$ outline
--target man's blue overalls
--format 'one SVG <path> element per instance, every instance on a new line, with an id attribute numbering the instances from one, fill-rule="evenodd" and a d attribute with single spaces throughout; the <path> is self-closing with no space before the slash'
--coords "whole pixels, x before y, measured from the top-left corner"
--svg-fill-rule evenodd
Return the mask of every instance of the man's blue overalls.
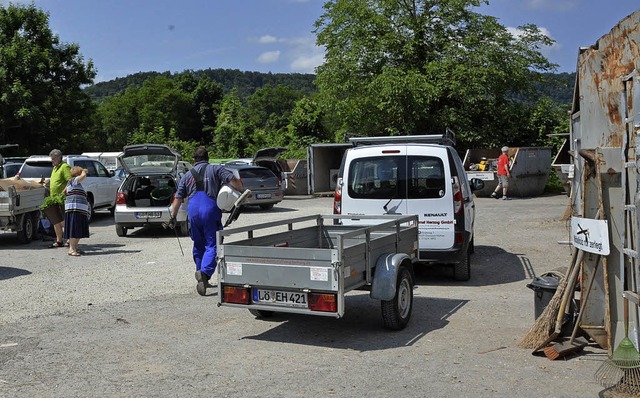
<path id="1" fill-rule="evenodd" d="M 209 279 L 213 274 L 216 267 L 216 232 L 223 229 L 222 222 L 222 211 L 219 209 L 215 200 L 208 196 L 204 188 L 204 176 L 207 166 L 204 166 L 199 173 L 195 167 L 190 171 L 195 180 L 196 188 L 195 194 L 189 198 L 187 210 L 190 223 L 190 236 L 194 243 L 193 252 L 193 256 L 197 271 L 202 271 Z"/>

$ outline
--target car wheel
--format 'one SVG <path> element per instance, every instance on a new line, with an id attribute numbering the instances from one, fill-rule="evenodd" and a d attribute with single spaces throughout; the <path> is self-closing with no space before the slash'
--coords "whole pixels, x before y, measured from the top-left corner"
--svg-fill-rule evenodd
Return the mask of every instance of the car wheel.
<path id="1" fill-rule="evenodd" d="M 94 206 L 94 202 L 93 197 L 90 196 L 86 199 L 88 199 L 89 212 L 88 213 L 88 220 L 89 224 L 92 220 L 95 213 Z"/>
<path id="2" fill-rule="evenodd" d="M 468 249 L 466 254 L 460 262 L 454 264 L 454 279 L 457 281 L 468 281 L 470 278 L 470 253 Z"/>
<path id="3" fill-rule="evenodd" d="M 413 301 L 413 279 L 410 270 L 404 266 L 399 269 L 396 285 L 396 292 L 393 300 L 381 301 L 381 305 L 382 315 L 385 327 L 395 330 L 399 330 L 404 329 L 410 320 Z"/>
<path id="4" fill-rule="evenodd" d="M 262 210 L 268 210 L 274 207 L 274 204 L 263 204 L 259 205 Z"/>
<path id="5" fill-rule="evenodd" d="M 115 228 L 117 236 L 121 237 L 125 237 L 127 233 L 127 228 L 116 223 Z"/>
<path id="6" fill-rule="evenodd" d="M 33 238 L 34 232 L 35 230 L 34 219 L 31 214 L 23 214 L 22 221 L 21 230 L 17 232 L 17 238 L 20 243 L 29 243 Z"/>
<path id="7" fill-rule="evenodd" d="M 269 318 L 273 316 L 274 315 L 274 311 L 264 310 L 259 310 L 249 309 L 249 312 L 253 315 L 258 318 Z"/>

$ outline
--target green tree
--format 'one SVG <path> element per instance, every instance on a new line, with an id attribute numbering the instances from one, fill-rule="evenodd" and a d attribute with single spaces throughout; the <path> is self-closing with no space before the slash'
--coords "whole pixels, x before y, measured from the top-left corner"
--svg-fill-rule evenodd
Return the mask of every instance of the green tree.
<path id="1" fill-rule="evenodd" d="M 216 157 L 222 158 L 241 157 L 250 156 L 248 148 L 251 142 L 251 137 L 253 133 L 253 127 L 247 121 L 248 118 L 246 109 L 238 96 L 237 92 L 234 90 L 225 96 L 221 105 L 221 112 L 217 120 L 213 145 L 210 152 Z"/>
<path id="2" fill-rule="evenodd" d="M 18 143 L 25 153 L 41 152 L 43 148 L 59 147 L 70 153 L 81 147 L 86 132 L 92 121 L 91 116 L 94 109 L 88 96 L 81 90 L 82 86 L 92 83 L 95 73 L 92 61 L 85 62 L 79 51 L 79 45 L 71 43 L 61 43 L 59 37 L 53 33 L 49 27 L 49 15 L 33 5 L 10 5 L 6 7 L 0 6 L 0 142 Z"/>
<path id="3" fill-rule="evenodd" d="M 533 91 L 536 76 L 531 70 L 545 71 L 555 67 L 538 51 L 542 45 L 553 43 L 533 25 L 521 26 L 519 35 L 514 36 L 493 17 L 482 15 L 471 10 L 487 1 L 479 0 L 333 0 L 325 2 L 325 12 L 316 22 L 317 43 L 326 48 L 325 63 L 316 69 L 322 107 L 339 122 L 337 134 L 380 135 L 441 133 L 447 126 L 455 130 L 463 147 L 482 137 L 495 135 L 498 128 L 505 129 L 504 135 L 517 129 L 517 124 L 502 125 L 514 102 L 511 98 L 516 94 L 527 95 Z"/>
<path id="4" fill-rule="evenodd" d="M 324 126 L 322 110 L 315 99 L 311 97 L 304 97 L 297 102 L 289 118 L 286 137 L 288 151 L 284 156 L 288 158 L 305 158 L 308 145 L 315 143 L 331 142 L 333 138 Z"/>

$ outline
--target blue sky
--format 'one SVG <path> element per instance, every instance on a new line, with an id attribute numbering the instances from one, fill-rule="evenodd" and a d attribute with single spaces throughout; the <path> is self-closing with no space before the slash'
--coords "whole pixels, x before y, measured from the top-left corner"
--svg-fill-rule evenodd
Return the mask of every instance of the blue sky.
<path id="1" fill-rule="evenodd" d="M 50 26 L 63 42 L 79 43 L 81 54 L 87 59 L 92 59 L 98 72 L 96 81 L 105 81 L 142 71 L 179 72 L 189 69 L 223 68 L 276 73 L 313 73 L 315 67 L 323 62 L 323 50 L 315 46 L 314 23 L 323 11 L 323 0 L 34 0 L 36 6 L 50 13 Z M 607 32 L 620 20 L 640 8 L 640 2 L 631 0 L 491 0 L 489 6 L 481 7 L 480 12 L 498 17 L 501 24 L 512 29 L 527 23 L 534 23 L 558 43 L 543 53 L 553 62 L 559 64 L 558 72 L 574 72 L 579 47 L 590 45 Z M 0 0 L 0 4 L 7 5 L 9 0 Z"/>

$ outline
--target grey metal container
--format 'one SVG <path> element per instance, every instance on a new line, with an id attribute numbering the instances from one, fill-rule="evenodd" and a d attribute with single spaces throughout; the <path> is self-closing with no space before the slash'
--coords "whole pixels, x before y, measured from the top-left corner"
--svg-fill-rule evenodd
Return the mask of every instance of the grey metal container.
<path id="1" fill-rule="evenodd" d="M 511 160 L 510 172 L 511 176 L 509 182 L 508 195 L 516 197 L 529 197 L 540 196 L 544 192 L 551 166 L 552 157 L 551 148 L 547 147 L 513 147 L 508 150 L 508 155 Z M 497 159 L 501 153 L 500 149 L 468 149 L 463 164 L 467 173 L 468 179 L 478 178 L 484 181 L 485 185 L 483 189 L 473 192 L 479 197 L 488 197 L 494 191 L 498 184 L 497 171 Z M 479 166 L 483 158 L 486 158 L 484 170 Z"/>

